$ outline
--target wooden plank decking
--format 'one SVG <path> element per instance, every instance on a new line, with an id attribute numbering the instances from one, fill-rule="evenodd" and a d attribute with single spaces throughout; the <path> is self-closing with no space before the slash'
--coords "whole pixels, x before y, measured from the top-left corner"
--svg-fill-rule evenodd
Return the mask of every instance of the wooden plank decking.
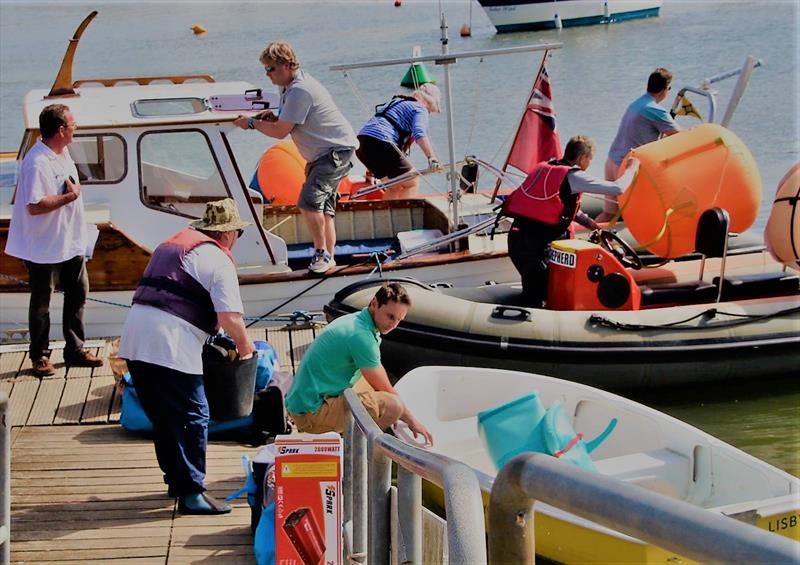
<path id="1" fill-rule="evenodd" d="M 21 563 L 67 562 L 86 563 L 189 563 L 205 561 L 216 563 L 253 563 L 252 541 L 249 530 L 250 511 L 245 499 L 235 502 L 232 514 L 220 516 L 184 516 L 178 513 L 174 499 L 168 498 L 150 440 L 130 434 L 118 425 L 120 409 L 119 397 L 109 363 L 97 369 L 65 368 L 59 349 L 55 349 L 51 358 L 58 370 L 54 376 L 40 379 L 30 374 L 31 362 L 24 347 L 0 346 L 0 389 L 10 395 L 12 435 L 12 487 L 11 561 Z M 243 485 L 243 473 L 240 461 L 242 453 L 254 454 L 256 448 L 232 442 L 211 442 L 208 453 L 207 486 L 212 495 L 223 498 Z M 253 339 L 267 339 L 277 350 L 282 369 L 294 371 L 316 332 L 312 329 L 257 328 L 249 330 Z M 94 343 L 93 352 L 107 358 L 111 340 Z"/>

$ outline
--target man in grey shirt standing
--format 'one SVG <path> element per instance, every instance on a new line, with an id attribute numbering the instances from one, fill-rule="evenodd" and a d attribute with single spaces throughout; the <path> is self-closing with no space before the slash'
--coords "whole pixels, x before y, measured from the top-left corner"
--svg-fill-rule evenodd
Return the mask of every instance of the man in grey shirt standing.
<path id="1" fill-rule="evenodd" d="M 333 258 L 336 239 L 334 219 L 338 197 L 338 184 L 352 167 L 351 161 L 357 144 L 356 135 L 349 123 L 337 107 L 329 93 L 319 82 L 301 69 L 298 59 L 290 45 L 284 42 L 272 42 L 262 51 L 260 61 L 272 83 L 280 87 L 280 103 L 277 117 L 270 110 L 249 118 L 241 116 L 233 123 L 243 129 L 255 129 L 268 136 L 281 139 L 290 134 L 301 155 L 307 162 L 305 171 L 306 177 L 298 199 L 297 205 L 312 235 L 315 251 L 308 270 L 322 274 L 336 264 Z"/>

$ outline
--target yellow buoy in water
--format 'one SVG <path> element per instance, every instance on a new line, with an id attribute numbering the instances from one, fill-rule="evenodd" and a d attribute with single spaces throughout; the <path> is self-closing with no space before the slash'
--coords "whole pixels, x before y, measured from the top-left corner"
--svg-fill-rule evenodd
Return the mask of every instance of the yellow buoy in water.
<path id="1" fill-rule="evenodd" d="M 192 32 L 196 35 L 200 35 L 207 32 L 207 29 L 203 26 L 199 24 L 196 24 L 190 28 Z"/>
<path id="2" fill-rule="evenodd" d="M 735 134 L 720 125 L 707 123 L 631 150 L 626 160 L 633 157 L 639 160 L 639 169 L 631 184 L 620 198 L 622 215 L 628 228 L 636 240 L 656 255 L 666 258 L 674 258 L 694 251 L 697 225 L 700 215 L 709 208 L 718 207 L 728 210 L 731 221 L 730 232 L 741 232 L 750 227 L 756 219 L 761 199 L 761 178 L 756 163 L 747 147 Z"/>
<path id="3" fill-rule="evenodd" d="M 800 270 L 800 162 L 798 162 L 784 175 L 779 184 L 765 230 L 765 243 L 772 256 L 778 261 L 793 269 Z"/>

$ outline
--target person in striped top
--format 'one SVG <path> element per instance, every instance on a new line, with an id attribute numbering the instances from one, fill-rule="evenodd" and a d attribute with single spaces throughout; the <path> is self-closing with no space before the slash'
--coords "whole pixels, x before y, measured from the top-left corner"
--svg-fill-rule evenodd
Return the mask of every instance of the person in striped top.
<path id="1" fill-rule="evenodd" d="M 363 126 L 358 135 L 360 145 L 356 152 L 357 157 L 375 177 L 385 182 L 415 170 L 407 156 L 407 152 L 415 141 L 427 158 L 430 168 L 436 169 L 440 166 L 428 136 L 429 115 L 440 111 L 440 93 L 438 87 L 431 83 L 421 85 L 410 95 L 396 95 L 389 102 L 377 107 L 375 115 Z M 413 177 L 390 187 L 384 197 L 386 199 L 397 199 L 414 197 L 419 187 L 419 177 Z"/>

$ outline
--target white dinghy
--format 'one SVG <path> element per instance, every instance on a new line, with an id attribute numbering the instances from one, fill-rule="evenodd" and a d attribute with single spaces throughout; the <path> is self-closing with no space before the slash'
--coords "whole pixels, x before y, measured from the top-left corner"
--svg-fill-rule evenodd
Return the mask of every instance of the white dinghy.
<path id="1" fill-rule="evenodd" d="M 397 390 L 415 416 L 428 427 L 434 438 L 432 450 L 460 461 L 493 477 L 496 473 L 495 465 L 478 433 L 478 414 L 530 393 L 536 393 L 545 409 L 561 402 L 564 413 L 576 431 L 591 439 L 601 434 L 612 419 L 617 419 L 616 427 L 590 455 L 598 472 L 689 503 L 800 541 L 800 480 L 789 474 L 679 420 L 630 400 L 592 387 L 545 376 L 506 370 L 462 367 L 419 367 L 406 375 L 396 385 Z M 662 549 L 544 504 L 536 503 L 536 552 L 547 558 L 566 563 L 661 563 L 690 561 Z"/>

